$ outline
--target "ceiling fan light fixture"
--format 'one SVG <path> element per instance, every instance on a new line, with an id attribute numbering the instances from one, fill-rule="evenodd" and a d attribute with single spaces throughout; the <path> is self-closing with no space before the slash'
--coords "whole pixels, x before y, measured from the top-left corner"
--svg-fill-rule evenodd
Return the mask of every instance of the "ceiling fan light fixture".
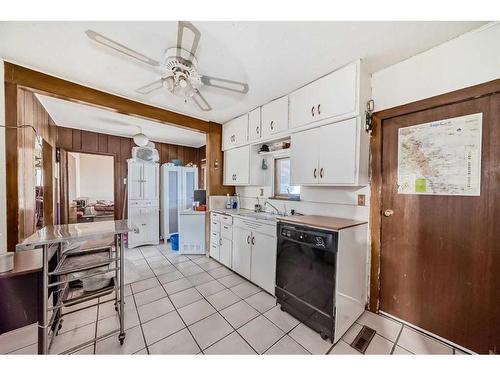
<path id="1" fill-rule="evenodd" d="M 175 87 L 175 81 L 174 77 L 170 76 L 163 79 L 163 84 L 165 88 L 171 92 L 173 92 L 173 91 Z"/>
<path id="2" fill-rule="evenodd" d="M 133 139 L 135 144 L 140 147 L 144 147 L 148 145 L 149 141 L 148 137 L 144 134 L 143 133 L 139 133 L 135 135 L 134 135 Z"/>

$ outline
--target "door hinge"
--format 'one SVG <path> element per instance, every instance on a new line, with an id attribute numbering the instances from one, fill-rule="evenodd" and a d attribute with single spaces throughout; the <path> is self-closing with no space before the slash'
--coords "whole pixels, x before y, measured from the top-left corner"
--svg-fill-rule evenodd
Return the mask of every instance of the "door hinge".
<path id="1" fill-rule="evenodd" d="M 367 101 L 366 105 L 365 118 L 365 130 L 366 132 L 371 134 L 371 133 L 373 126 L 372 122 L 374 107 L 374 102 L 371 98 L 371 100 Z"/>

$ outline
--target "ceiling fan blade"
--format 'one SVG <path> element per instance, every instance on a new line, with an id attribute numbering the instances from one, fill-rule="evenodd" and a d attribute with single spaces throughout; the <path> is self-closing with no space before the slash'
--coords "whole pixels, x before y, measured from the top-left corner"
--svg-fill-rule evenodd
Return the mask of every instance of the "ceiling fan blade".
<path id="1" fill-rule="evenodd" d="M 240 82 L 221 78 L 218 78 L 204 75 L 201 76 L 201 80 L 204 85 L 209 86 L 236 92 L 238 93 L 245 94 L 249 91 L 249 87 L 247 83 Z"/>
<path id="2" fill-rule="evenodd" d="M 156 67 L 160 66 L 159 62 L 146 56 L 127 47 L 107 37 L 92 30 L 86 30 L 85 32 L 88 37 L 92 40 L 104 46 L 126 55 L 130 57 L 140 61 L 146 64 Z"/>
<path id="3" fill-rule="evenodd" d="M 200 31 L 191 23 L 186 21 L 179 21 L 178 24 L 177 49 L 177 56 L 185 59 L 191 61 L 195 55 L 201 35 Z M 189 56 L 182 56 L 183 49 L 189 53 Z"/>
<path id="4" fill-rule="evenodd" d="M 153 82 L 146 85 L 135 90 L 137 93 L 144 94 L 148 94 L 158 89 L 163 88 L 163 79 L 159 79 L 159 80 Z"/>
<path id="5" fill-rule="evenodd" d="M 191 98 L 192 98 L 196 105 L 203 111 L 208 111 L 212 110 L 212 108 L 206 100 L 201 94 L 199 90 L 197 89 L 195 89 L 194 94 Z"/>

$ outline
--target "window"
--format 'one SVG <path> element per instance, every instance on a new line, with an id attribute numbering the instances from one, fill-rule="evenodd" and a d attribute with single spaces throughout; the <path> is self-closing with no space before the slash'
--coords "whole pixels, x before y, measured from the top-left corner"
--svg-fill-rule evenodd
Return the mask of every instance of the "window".
<path id="1" fill-rule="evenodd" d="M 275 197 L 280 198 L 296 200 L 300 200 L 300 186 L 292 186 L 290 179 L 290 158 L 283 158 L 275 159 L 274 163 L 274 193 Z"/>

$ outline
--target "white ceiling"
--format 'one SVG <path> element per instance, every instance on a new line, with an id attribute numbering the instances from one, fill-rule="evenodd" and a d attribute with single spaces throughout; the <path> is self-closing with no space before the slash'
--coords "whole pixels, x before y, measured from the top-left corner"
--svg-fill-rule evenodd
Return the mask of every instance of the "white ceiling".
<path id="1" fill-rule="evenodd" d="M 245 95 L 232 94 L 227 96 L 212 88 L 204 88 L 202 92 L 215 110 L 205 113 L 164 90 L 147 95 L 139 95 L 134 90 L 159 78 L 155 69 L 108 50 L 90 41 L 83 32 L 90 28 L 157 60 L 161 60 L 163 51 L 176 44 L 177 23 L 172 21 L 155 22 L 0 22 L 0 56 L 7 60 L 66 79 L 142 102 L 212 121 L 223 122 L 291 91 L 355 59 L 363 58 L 370 73 L 391 65 L 482 25 L 484 22 L 291 22 L 272 21 L 230 22 L 209 21 L 193 22 L 202 34 L 197 54 L 200 73 L 249 83 L 250 91 Z"/>
<path id="2" fill-rule="evenodd" d="M 185 130 L 173 125 L 168 125 L 131 116 L 121 114 L 111 111 L 86 105 L 37 94 L 35 94 L 56 124 L 60 126 L 114 135 L 122 136 L 131 138 L 141 130 L 152 141 L 195 147 L 200 147 L 206 144 L 206 138 L 205 134 L 193 131 Z"/>

